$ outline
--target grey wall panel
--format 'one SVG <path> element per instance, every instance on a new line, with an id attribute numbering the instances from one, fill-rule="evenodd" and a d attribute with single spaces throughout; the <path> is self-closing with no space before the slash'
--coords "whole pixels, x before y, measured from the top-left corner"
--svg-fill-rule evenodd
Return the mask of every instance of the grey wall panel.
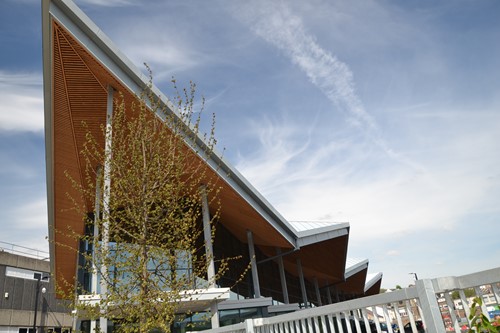
<path id="1" fill-rule="evenodd" d="M 23 298 L 24 284 L 24 280 L 22 279 L 12 278 L 14 281 L 13 282 L 14 289 L 13 293 L 12 306 L 13 309 L 20 310 L 22 309 Z M 8 280 L 12 279 L 9 277 L 8 276 Z"/>
<path id="2" fill-rule="evenodd" d="M 9 292 L 6 290 L 5 289 L 6 285 L 5 284 L 5 266 L 0 266 L 0 309 L 1 309 L 5 308 L 8 302 L 8 299 L 5 299 L 5 292 Z M 5 306 L 4 304 L 5 302 Z"/>

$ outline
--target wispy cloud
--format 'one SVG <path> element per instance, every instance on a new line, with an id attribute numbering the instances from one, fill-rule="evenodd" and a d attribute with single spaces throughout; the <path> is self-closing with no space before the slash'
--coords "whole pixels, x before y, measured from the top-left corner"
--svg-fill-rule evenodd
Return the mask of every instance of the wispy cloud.
<path id="1" fill-rule="evenodd" d="M 375 130 L 377 125 L 374 119 L 365 109 L 362 103 L 356 94 L 352 72 L 347 65 L 317 43 L 313 35 L 309 34 L 304 26 L 300 17 L 292 13 L 285 3 L 279 2 L 260 4 L 254 2 L 242 11 L 244 19 L 249 21 L 255 33 L 284 52 L 286 56 L 304 72 L 312 83 L 316 86 L 337 106 L 349 114 L 353 123 L 369 130 Z"/>
<path id="2" fill-rule="evenodd" d="M 93 5 L 91 6 L 111 7 L 115 7 L 132 6 L 136 6 L 139 4 L 135 1 L 127 0 L 78 0 L 77 3 L 83 5 L 81 4 Z"/>
<path id="3" fill-rule="evenodd" d="M 1 206 L 3 213 L 3 218 L 6 222 L 3 226 L 3 236 L 1 240 L 14 243 L 20 245 L 39 250 L 48 251 L 48 241 L 45 239 L 48 234 L 47 219 L 47 206 L 46 199 L 27 195 L 20 198 L 3 198 L 4 202 Z"/>
<path id="4" fill-rule="evenodd" d="M 388 257 L 389 256 L 398 256 L 400 255 L 400 251 L 396 250 L 391 250 L 386 253 Z"/>
<path id="5" fill-rule="evenodd" d="M 39 132 L 43 131 L 44 125 L 44 117 L 42 91 L 42 82 L 41 75 L 36 73 L 20 73 L 0 71 L 0 99 L 2 102 L 0 116 L 0 131 L 22 131 Z"/>
<path id="6" fill-rule="evenodd" d="M 114 27 L 115 30 L 127 31 L 126 34 L 114 32 L 112 34 L 116 36 L 114 39 L 121 49 L 141 70 L 144 69 L 142 63 L 147 63 L 153 71 L 155 82 L 168 81 L 178 73 L 193 67 L 197 65 L 205 57 L 189 46 L 187 42 L 183 40 L 177 35 L 173 33 L 158 33 L 165 30 L 164 22 L 156 18 L 150 18 L 146 23 L 136 22 L 132 31 L 128 27 L 122 27 L 123 21 L 117 22 L 118 26 Z"/>
<path id="7" fill-rule="evenodd" d="M 47 223 L 47 202 L 45 198 L 40 198 L 38 199 L 32 200 L 18 206 L 13 209 L 13 215 L 16 216 L 16 220 L 18 223 L 17 227 L 21 229 L 28 230 L 39 229 L 41 228 L 46 229 Z"/>
<path id="8" fill-rule="evenodd" d="M 308 33 L 300 17 L 294 14 L 284 2 L 268 3 L 261 3 L 257 1 L 248 6 L 244 11 L 239 11 L 238 14 L 242 19 L 250 24 L 255 33 L 268 42 L 280 49 L 288 58 L 304 72 L 312 83 L 330 100 L 337 109 L 342 111 L 347 115 L 347 119 L 350 124 L 361 131 L 367 138 L 392 159 L 420 172 L 425 172 L 424 167 L 416 163 L 393 148 L 383 137 L 376 120 L 365 108 L 356 91 L 353 74 L 348 65 L 320 45 L 312 34 Z"/>
<path id="9" fill-rule="evenodd" d="M 413 147 L 418 154 L 416 159 L 427 166 L 426 173 L 393 162 L 391 158 L 372 149 L 363 142 L 346 137 L 335 140 L 326 140 L 316 147 L 308 138 L 311 134 L 304 134 L 301 124 L 270 122 L 260 122 L 251 127 L 261 142 L 259 148 L 239 161 L 237 167 L 246 176 L 261 190 L 287 219 L 295 220 L 351 221 L 351 239 L 354 245 L 369 240 L 404 236 L 416 231 L 431 230 L 438 232 L 450 232 L 464 216 L 475 210 L 487 211 L 496 207 L 493 192 L 499 182 L 495 175 L 495 163 L 500 163 L 500 158 L 487 152 L 499 150 L 495 137 L 500 129 L 497 121 L 491 121 L 491 114 L 484 111 L 485 118 L 472 114 L 458 122 L 448 122 L 437 128 L 426 127 L 427 138 L 433 142 L 439 141 L 439 147 L 427 146 L 427 142 L 416 143 Z M 442 138 L 442 129 L 448 127 L 451 132 L 460 134 Z M 418 123 L 409 122 L 405 126 L 421 127 Z M 473 130 L 477 127 L 483 128 L 483 132 Z"/>

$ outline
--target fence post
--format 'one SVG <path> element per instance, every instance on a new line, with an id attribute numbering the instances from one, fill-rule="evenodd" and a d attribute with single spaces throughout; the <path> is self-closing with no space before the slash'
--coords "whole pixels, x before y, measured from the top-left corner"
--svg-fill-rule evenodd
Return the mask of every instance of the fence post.
<path id="1" fill-rule="evenodd" d="M 253 319 L 246 319 L 245 322 L 245 332 L 248 333 L 253 333 L 254 331 L 254 326 Z"/>
<path id="2" fill-rule="evenodd" d="M 417 280 L 416 283 L 417 292 L 421 307 L 422 311 L 421 315 L 423 320 L 425 324 L 425 329 L 427 333 L 444 333 L 445 331 L 439 306 L 436 298 L 436 294 L 433 285 L 432 280 L 426 279 L 422 280 Z"/>

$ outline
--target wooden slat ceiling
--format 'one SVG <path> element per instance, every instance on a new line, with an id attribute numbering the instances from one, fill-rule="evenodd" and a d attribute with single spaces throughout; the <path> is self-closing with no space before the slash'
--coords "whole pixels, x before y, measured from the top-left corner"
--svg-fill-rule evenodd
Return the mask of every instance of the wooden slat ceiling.
<path id="1" fill-rule="evenodd" d="M 52 83 L 53 87 L 52 106 L 53 191 L 55 240 L 54 266 L 57 282 L 73 286 L 77 263 L 75 253 L 67 248 L 76 249 L 78 244 L 75 240 L 64 236 L 68 227 L 81 235 L 84 231 L 83 218 L 73 209 L 74 205 L 67 195 L 76 199 L 78 203 L 87 207 L 87 211 L 93 211 L 93 203 L 78 197 L 79 192 L 74 189 L 66 173 L 79 184 L 83 184 L 82 166 L 85 164 L 80 153 L 88 130 L 102 142 L 103 138 L 101 126 L 106 121 L 107 87 L 112 86 L 114 90 L 122 93 L 126 105 L 130 105 L 137 98 L 67 31 L 54 20 L 52 24 Z M 208 178 L 218 179 L 223 188 L 220 194 L 221 210 L 220 222 L 243 243 L 247 242 L 246 230 L 252 230 L 255 244 L 268 256 L 274 256 L 276 247 L 282 248 L 284 253 L 294 247 L 245 200 L 210 168 Z M 342 282 L 347 253 L 348 235 L 302 247 L 298 252 L 284 256 L 285 269 L 293 275 L 297 274 L 296 259 L 300 257 L 306 279 L 318 278 L 320 285 Z M 82 122 L 86 123 L 87 128 L 83 127 Z M 210 207 L 214 210 L 218 207 Z"/>
<path id="2" fill-rule="evenodd" d="M 58 282 L 66 281 L 72 286 L 76 270 L 76 255 L 67 247 L 75 249 L 77 245 L 76 240 L 63 236 L 68 227 L 80 234 L 84 232 L 84 224 L 81 216 L 73 210 L 74 204 L 68 197 L 68 193 L 81 204 L 85 204 L 88 211 L 93 211 L 93 203 L 79 197 L 65 173 L 82 185 L 84 162 L 80 153 L 88 129 L 103 142 L 100 126 L 105 123 L 108 84 L 123 94 L 126 105 L 135 99 L 134 95 L 119 82 L 110 72 L 61 26 L 53 19 L 52 24 L 52 63 L 53 107 L 52 111 L 53 187 L 55 240 L 55 271 Z M 283 248 L 292 248 L 293 246 L 231 187 L 223 181 L 220 198 L 222 210 L 220 222 L 241 241 L 246 243 L 246 229 L 252 230 L 254 234 L 254 241 L 257 246 L 277 246 Z M 209 177 L 220 178 L 211 168 Z M 82 126 L 82 121 L 88 125 L 87 129 Z"/>
<path id="3" fill-rule="evenodd" d="M 299 251 L 293 253 L 283 258 L 285 267 L 291 274 L 297 275 L 297 258 L 300 258 L 304 276 L 310 281 L 314 278 L 318 279 L 319 286 L 322 287 L 330 284 L 339 282 L 344 280 L 345 264 L 347 256 L 348 235 L 343 236 L 302 247 Z"/>

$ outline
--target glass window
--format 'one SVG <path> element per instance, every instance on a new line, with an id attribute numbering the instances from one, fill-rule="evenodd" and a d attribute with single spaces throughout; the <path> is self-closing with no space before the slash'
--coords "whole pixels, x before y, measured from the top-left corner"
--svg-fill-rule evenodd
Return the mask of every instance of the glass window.
<path id="1" fill-rule="evenodd" d="M 245 319 L 256 318 L 262 317 L 262 309 L 260 308 L 246 308 L 240 310 L 240 322 L 247 320 Z"/>
<path id="2" fill-rule="evenodd" d="M 221 327 L 230 325 L 235 324 L 241 322 L 240 318 L 239 311 L 238 309 L 234 310 L 223 310 L 219 311 L 219 319 L 220 325 Z"/>

